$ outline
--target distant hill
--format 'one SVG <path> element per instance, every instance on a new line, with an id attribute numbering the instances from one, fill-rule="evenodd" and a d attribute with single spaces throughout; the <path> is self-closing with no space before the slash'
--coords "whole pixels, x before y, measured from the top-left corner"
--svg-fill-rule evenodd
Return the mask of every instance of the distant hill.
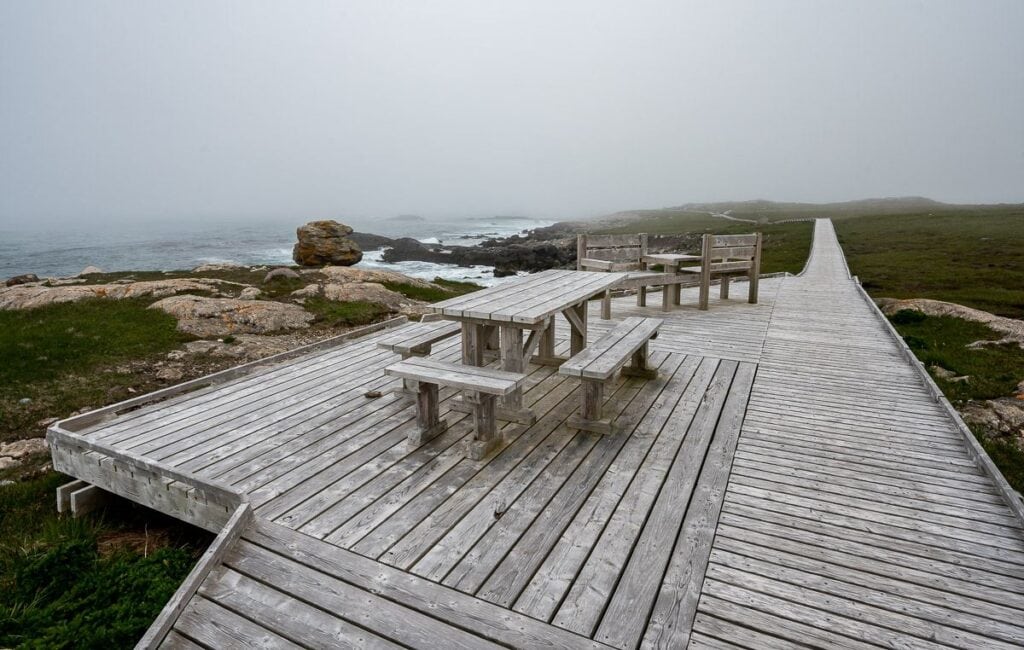
<path id="1" fill-rule="evenodd" d="M 734 212 L 747 213 L 770 213 L 819 212 L 826 213 L 845 212 L 868 213 L 894 213 L 919 212 L 924 210 L 960 207 L 952 204 L 943 203 L 924 197 L 888 197 L 863 199 L 844 202 L 822 203 L 778 202 L 760 199 L 745 201 L 702 203 L 688 203 L 671 209 L 718 213 Z"/>

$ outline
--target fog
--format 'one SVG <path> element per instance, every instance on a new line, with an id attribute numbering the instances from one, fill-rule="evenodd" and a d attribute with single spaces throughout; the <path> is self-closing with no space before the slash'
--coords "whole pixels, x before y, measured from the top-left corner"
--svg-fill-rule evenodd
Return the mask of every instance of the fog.
<path id="1" fill-rule="evenodd" d="M 0 3 L 0 225 L 97 221 L 243 218 L 373 218 L 405 213 L 435 216 L 511 214 L 563 219 L 696 201 L 754 199 L 825 201 L 917 194 L 949 202 L 1020 202 L 1024 193 L 1024 3 L 987 1 L 849 2 L 485 2 L 45 2 Z"/>

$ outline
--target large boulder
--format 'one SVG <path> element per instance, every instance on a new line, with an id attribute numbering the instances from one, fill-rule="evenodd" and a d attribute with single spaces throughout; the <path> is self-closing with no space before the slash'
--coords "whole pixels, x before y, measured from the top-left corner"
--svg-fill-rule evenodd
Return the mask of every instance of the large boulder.
<path id="1" fill-rule="evenodd" d="M 301 266 L 321 266 L 328 265 L 351 266 L 362 260 L 362 252 L 358 244 L 347 236 L 353 232 L 352 228 L 332 220 L 312 221 L 296 229 L 298 241 L 293 250 L 293 260 Z"/>
<path id="2" fill-rule="evenodd" d="M 150 308 L 159 309 L 174 316 L 178 321 L 178 330 L 202 337 L 245 333 L 254 334 L 263 334 L 287 330 L 308 328 L 315 317 L 297 305 L 269 301 L 210 298 L 192 295 L 182 295 L 163 299 L 153 304 Z"/>

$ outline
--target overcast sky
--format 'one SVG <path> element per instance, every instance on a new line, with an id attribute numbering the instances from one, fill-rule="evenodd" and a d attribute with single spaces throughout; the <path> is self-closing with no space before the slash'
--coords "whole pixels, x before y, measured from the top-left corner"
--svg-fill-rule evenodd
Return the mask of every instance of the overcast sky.
<path id="1" fill-rule="evenodd" d="M 117 218 L 276 217 L 513 214 L 560 218 L 697 201 L 754 199 L 820 201 L 921 194 L 949 202 L 1024 202 L 1024 1 L 972 1 L 719 2 L 646 1 L 210 2 L 8 0 L 0 3 L 0 222 Z"/>

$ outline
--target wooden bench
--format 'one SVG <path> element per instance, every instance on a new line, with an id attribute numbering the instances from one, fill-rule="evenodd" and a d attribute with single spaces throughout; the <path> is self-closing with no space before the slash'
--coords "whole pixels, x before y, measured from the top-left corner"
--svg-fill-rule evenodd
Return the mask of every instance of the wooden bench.
<path id="1" fill-rule="evenodd" d="M 662 311 L 669 311 L 673 302 L 678 303 L 678 287 L 683 284 L 697 284 L 692 276 L 669 272 L 648 271 L 648 234 L 600 235 L 577 234 L 577 270 L 587 271 L 628 272 L 627 278 L 616 285 L 616 289 L 637 289 L 637 306 L 646 306 L 646 292 L 648 286 L 662 286 Z M 611 319 L 611 292 L 606 290 L 602 303 L 601 319 Z"/>
<path id="2" fill-rule="evenodd" d="M 630 317 L 625 319 L 616 327 L 562 365 L 559 370 L 561 374 L 581 378 L 581 409 L 579 415 L 572 416 L 566 421 L 569 427 L 606 434 L 614 433 L 614 426 L 610 419 L 601 417 L 604 383 L 621 368 L 623 375 L 654 379 L 658 372 L 648 366 L 648 342 L 657 336 L 657 331 L 664 321 L 654 318 Z M 631 361 L 630 365 L 626 366 L 627 361 Z"/>
<path id="3" fill-rule="evenodd" d="M 719 235 L 707 234 L 703 235 L 700 266 L 679 268 L 680 273 L 688 273 L 700 276 L 698 309 L 707 310 L 712 278 L 720 278 L 720 297 L 728 300 L 730 277 L 747 275 L 749 282 L 749 290 L 748 303 L 757 304 L 762 244 L 762 233 L 738 235 Z"/>
<path id="4" fill-rule="evenodd" d="M 429 355 L 433 344 L 459 334 L 461 327 L 459 323 L 447 320 L 432 320 L 418 323 L 398 328 L 393 332 L 385 335 L 377 343 L 378 347 L 400 354 L 402 359 L 407 359 L 411 357 L 424 357 Z M 419 391 L 415 381 L 403 378 L 403 386 L 398 392 L 414 395 Z"/>
<path id="5" fill-rule="evenodd" d="M 500 444 L 500 439 L 496 434 L 495 408 L 497 399 L 521 388 L 526 378 L 525 374 L 440 361 L 424 358 L 413 357 L 388 366 L 385 370 L 386 374 L 416 381 L 418 385 L 417 404 L 417 431 L 409 435 L 409 440 L 418 446 L 447 430 L 447 423 L 439 418 L 439 386 L 447 386 L 467 391 L 465 401 L 472 405 L 475 429 L 474 439 L 469 445 L 469 458 L 479 461 Z"/>

